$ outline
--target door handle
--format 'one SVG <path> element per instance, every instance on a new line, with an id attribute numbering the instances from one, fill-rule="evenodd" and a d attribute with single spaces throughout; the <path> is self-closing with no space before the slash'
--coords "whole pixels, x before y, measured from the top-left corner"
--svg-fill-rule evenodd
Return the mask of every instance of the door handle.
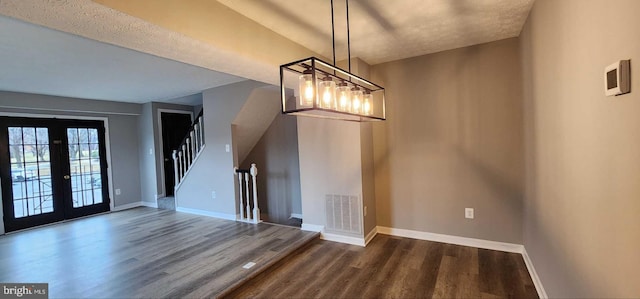
<path id="1" fill-rule="evenodd" d="M 70 175 L 64 175 L 64 177 L 62 177 L 66 180 L 69 180 L 70 179 Z"/>

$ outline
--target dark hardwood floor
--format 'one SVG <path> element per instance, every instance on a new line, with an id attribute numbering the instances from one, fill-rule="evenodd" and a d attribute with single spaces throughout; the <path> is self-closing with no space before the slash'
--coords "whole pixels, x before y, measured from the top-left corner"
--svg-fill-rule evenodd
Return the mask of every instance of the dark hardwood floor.
<path id="1" fill-rule="evenodd" d="M 49 283 L 50 298 L 206 298 L 222 296 L 232 298 L 530 298 L 536 298 L 537 294 L 521 256 L 517 254 L 418 240 L 378 235 L 366 248 L 319 240 L 317 233 L 305 232 L 295 228 L 265 224 L 256 225 L 151 208 L 137 208 L 130 210 L 86 218 L 6 235 L 0 237 L 0 282 Z M 241 268 L 248 262 L 258 263 L 249 270 Z"/>
<path id="2" fill-rule="evenodd" d="M 0 237 L 0 282 L 49 283 L 50 298 L 201 298 L 215 297 L 225 290 L 236 286 L 282 258 L 297 248 L 318 237 L 317 233 L 305 232 L 298 229 L 261 223 L 257 225 L 149 208 L 138 208 L 129 210 L 86 218 L 6 235 Z M 255 266 L 248 270 L 241 267 L 249 262 L 256 262 Z"/>
<path id="3" fill-rule="evenodd" d="M 507 298 L 538 298 L 537 293 L 520 254 L 497 251 L 382 235 L 377 235 L 366 248 L 318 240 L 314 241 L 255 277 L 225 297 L 232 298 Z"/>

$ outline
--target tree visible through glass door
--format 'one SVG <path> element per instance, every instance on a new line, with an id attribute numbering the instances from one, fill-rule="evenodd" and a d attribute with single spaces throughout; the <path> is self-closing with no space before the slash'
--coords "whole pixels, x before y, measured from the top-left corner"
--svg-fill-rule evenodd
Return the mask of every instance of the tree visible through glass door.
<path id="1" fill-rule="evenodd" d="M 13 210 L 15 218 L 19 218 L 54 212 L 49 142 L 49 132 L 48 128 L 38 127 L 8 127 L 11 176 L 13 183 Z"/>
<path id="2" fill-rule="evenodd" d="M 69 157 L 69 162 L 71 186 L 73 207 L 76 208 L 101 203 L 103 202 L 102 196 L 101 160 L 99 147 L 98 130 L 94 128 L 67 128 L 67 133 Z"/>

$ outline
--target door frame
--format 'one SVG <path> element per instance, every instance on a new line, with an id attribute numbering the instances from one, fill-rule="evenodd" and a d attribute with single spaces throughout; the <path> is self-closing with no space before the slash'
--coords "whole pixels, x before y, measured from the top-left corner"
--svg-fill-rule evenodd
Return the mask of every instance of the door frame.
<path id="1" fill-rule="evenodd" d="M 164 166 L 164 155 L 163 148 L 164 144 L 163 137 L 162 118 L 162 113 L 189 114 L 193 124 L 194 118 L 194 112 L 185 110 L 168 109 L 158 108 L 157 111 L 158 139 L 159 143 L 154 144 L 156 156 L 156 165 L 160 164 L 159 165 L 160 173 L 160 180 L 156 175 L 156 180 L 160 181 L 161 193 L 156 194 L 156 199 L 167 197 L 166 196 L 165 171 Z M 157 154 L 160 152 L 162 155 Z"/>
<path id="2" fill-rule="evenodd" d="M 82 116 L 59 114 L 51 114 L 8 112 L 0 111 L 0 116 L 34 118 L 55 118 L 69 120 L 95 120 L 104 122 L 105 130 L 105 145 L 107 165 L 108 187 L 109 198 L 111 199 L 109 205 L 111 211 L 114 211 L 114 204 L 115 200 L 113 196 L 113 179 L 111 157 L 111 152 L 109 128 L 109 122 L 108 117 L 90 116 Z M 0 228 L 0 234 L 5 234 L 4 224 Z M 2 208 L 0 208 L 0 220 L 4 216 Z M 0 194 L 0 200 L 1 198 L 1 192 Z"/>

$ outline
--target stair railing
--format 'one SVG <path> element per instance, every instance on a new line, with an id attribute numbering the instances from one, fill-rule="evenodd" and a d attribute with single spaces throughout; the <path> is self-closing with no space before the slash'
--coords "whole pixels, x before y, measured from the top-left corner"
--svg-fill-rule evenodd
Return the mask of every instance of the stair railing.
<path id="1" fill-rule="evenodd" d="M 174 162 L 175 189 L 177 189 L 182 182 L 199 155 L 205 147 L 204 139 L 203 112 L 201 111 L 197 118 L 196 118 L 189 131 L 184 138 L 177 150 L 173 151 L 172 155 Z"/>
<path id="2" fill-rule="evenodd" d="M 256 179 L 258 171 L 255 163 L 252 163 L 250 169 L 242 169 L 234 168 L 234 173 L 237 174 L 238 182 L 238 196 L 237 200 L 239 203 L 239 208 L 240 212 L 238 221 L 257 223 L 261 222 L 260 217 L 260 210 L 258 206 L 257 183 Z M 250 180 L 252 184 L 250 191 Z"/>

